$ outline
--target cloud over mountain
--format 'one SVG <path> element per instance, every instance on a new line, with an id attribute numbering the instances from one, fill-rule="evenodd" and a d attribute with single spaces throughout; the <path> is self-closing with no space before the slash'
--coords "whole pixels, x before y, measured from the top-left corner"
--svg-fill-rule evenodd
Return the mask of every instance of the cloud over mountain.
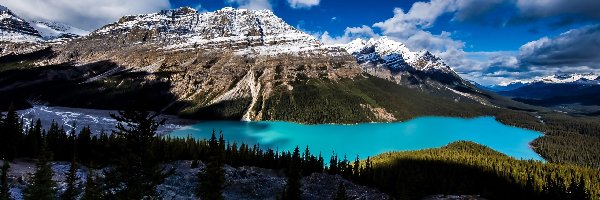
<path id="1" fill-rule="evenodd" d="M 171 7 L 169 0 L 129 0 L 125 1 L 119 0 L 79 0 L 75 1 L 69 0 L 6 0 L 1 3 L 12 10 L 20 16 L 30 20 L 45 20 L 61 22 L 80 28 L 88 30 L 96 29 L 106 24 L 113 22 L 126 15 L 154 12 Z"/>

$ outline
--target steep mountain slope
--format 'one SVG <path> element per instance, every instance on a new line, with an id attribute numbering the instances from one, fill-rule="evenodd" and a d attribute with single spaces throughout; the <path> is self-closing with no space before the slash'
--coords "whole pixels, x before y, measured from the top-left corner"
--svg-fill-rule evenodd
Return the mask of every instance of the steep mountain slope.
<path id="1" fill-rule="evenodd" d="M 361 39 L 357 39 L 341 47 L 354 56 L 362 67 L 364 71 L 374 76 L 389 80 L 401 85 L 417 89 L 421 91 L 440 96 L 452 100 L 464 102 L 473 102 L 485 105 L 492 105 L 490 95 L 474 86 L 461 78 L 447 65 L 439 58 L 427 51 L 412 52 L 403 44 L 385 37 L 371 39 L 367 41 Z"/>

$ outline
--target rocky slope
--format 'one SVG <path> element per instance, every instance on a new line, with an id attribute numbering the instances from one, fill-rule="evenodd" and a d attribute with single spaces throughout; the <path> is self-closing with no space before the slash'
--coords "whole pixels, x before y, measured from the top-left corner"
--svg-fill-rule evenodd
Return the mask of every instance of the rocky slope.
<path id="1" fill-rule="evenodd" d="M 273 170 L 254 167 L 242 167 L 236 168 L 225 165 L 225 187 L 223 193 L 224 199 L 244 199 L 253 200 L 274 199 L 283 192 L 286 184 L 286 178 L 283 172 Z M 376 190 L 363 186 L 357 185 L 349 181 L 336 176 L 320 173 L 315 173 L 302 179 L 303 199 L 312 200 L 328 200 L 335 197 L 339 183 L 343 182 L 346 188 L 347 194 L 350 199 L 390 199 L 387 195 Z M 190 168 L 192 161 L 177 161 L 166 165 L 166 170 L 175 169 L 174 174 L 166 178 L 165 182 L 156 188 L 160 192 L 164 199 L 197 199 L 194 195 L 194 191 L 198 181 L 197 173 L 205 167 L 201 162 L 198 168 Z M 11 167 L 9 173 L 9 184 L 12 197 L 17 200 L 22 199 L 22 192 L 35 170 L 35 163 L 32 161 L 21 161 L 11 162 Z M 52 167 L 54 174 L 53 180 L 57 182 L 59 194 L 63 192 L 66 188 L 66 184 L 65 179 L 69 169 L 69 162 L 53 162 Z M 81 186 L 85 185 L 85 180 L 88 173 L 88 168 L 81 168 L 76 172 Z M 95 170 L 95 173 L 101 173 L 101 170 Z"/>

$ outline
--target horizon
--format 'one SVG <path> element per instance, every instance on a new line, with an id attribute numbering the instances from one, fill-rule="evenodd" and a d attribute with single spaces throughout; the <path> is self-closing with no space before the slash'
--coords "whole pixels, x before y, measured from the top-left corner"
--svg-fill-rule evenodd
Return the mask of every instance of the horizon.
<path id="1" fill-rule="evenodd" d="M 479 1 L 461 0 L 443 1 L 439 0 L 400 2 L 385 1 L 375 4 L 353 0 L 341 4 L 329 1 L 311 0 L 239 0 L 205 1 L 152 0 L 148 1 L 132 0 L 122 4 L 111 1 L 93 2 L 71 2 L 60 0 L 42 0 L 39 4 L 54 9 L 37 10 L 30 6 L 32 0 L 7 0 L 1 4 L 28 21 L 39 20 L 58 22 L 86 30 L 92 31 L 104 25 L 118 20 L 121 16 L 150 13 L 187 6 L 202 12 L 210 12 L 227 7 L 246 9 L 266 9 L 271 10 L 288 24 L 316 38 L 325 44 L 343 44 L 359 38 L 366 39 L 384 36 L 406 45 L 412 51 L 427 50 L 440 57 L 463 78 L 484 85 L 498 85 L 518 81 L 529 81 L 557 74 L 584 73 L 600 73 L 600 16 L 592 11 L 600 9 L 600 3 L 591 3 L 581 0 L 572 1 L 560 0 L 552 0 L 548 2 L 495 0 Z"/>

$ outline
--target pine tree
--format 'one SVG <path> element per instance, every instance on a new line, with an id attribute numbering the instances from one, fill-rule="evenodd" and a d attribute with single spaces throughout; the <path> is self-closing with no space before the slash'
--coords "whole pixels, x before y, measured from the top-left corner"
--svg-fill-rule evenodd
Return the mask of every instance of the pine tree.
<path id="1" fill-rule="evenodd" d="M 298 145 L 294 150 L 291 159 L 286 175 L 287 175 L 287 185 L 285 190 L 283 199 L 288 200 L 300 200 L 302 195 L 301 184 L 301 180 L 302 176 L 301 167 L 302 162 L 301 160 Z"/>
<path id="2" fill-rule="evenodd" d="M 84 194 L 83 195 L 82 200 L 98 200 L 102 199 L 101 196 L 101 190 L 99 182 L 99 177 L 91 170 L 90 170 L 86 179 Z"/>
<path id="3" fill-rule="evenodd" d="M 66 178 L 67 186 L 66 191 L 62 194 L 61 198 L 64 200 L 74 200 L 77 198 L 78 192 L 77 193 L 78 188 L 77 173 L 77 165 L 74 158 L 73 158 L 70 165 L 69 171 Z"/>
<path id="4" fill-rule="evenodd" d="M 223 199 L 222 192 L 225 180 L 223 166 L 223 146 L 218 143 L 224 142 L 221 139 L 217 141 L 214 130 L 211 137 L 209 141 L 209 159 L 206 168 L 198 173 L 198 177 L 200 182 L 196 190 L 196 195 L 204 199 L 218 200 Z M 222 133 L 220 137 L 222 139 Z"/>
<path id="5" fill-rule="evenodd" d="M 11 104 L 5 118 L 4 119 L 2 125 L 2 129 L 0 132 L 0 157 L 9 160 L 13 160 L 17 155 L 17 148 L 23 137 L 22 128 L 18 115 L 13 104 Z"/>
<path id="6" fill-rule="evenodd" d="M 53 174 L 51 167 L 48 160 L 50 156 L 46 149 L 45 145 L 43 145 L 36 166 L 36 171 L 33 177 L 31 182 L 24 191 L 24 199 L 27 200 L 56 199 L 56 183 L 52 180 Z"/>
<path id="7" fill-rule="evenodd" d="M 329 167 L 329 171 L 328 169 L 329 174 L 337 174 L 339 173 L 338 158 L 335 152 L 333 152 L 331 158 L 330 157 Z"/>
<path id="8" fill-rule="evenodd" d="M 123 146 L 119 147 L 120 152 L 116 166 L 107 172 L 105 178 L 106 187 L 104 188 L 108 199 L 147 199 L 160 198 L 156 191 L 156 187 L 163 182 L 167 176 L 174 171 L 163 172 L 163 168 L 160 162 L 153 153 L 151 146 L 156 138 L 156 130 L 165 123 L 165 119 L 159 120 L 155 119 L 160 115 L 157 113 L 152 113 L 144 111 L 119 111 L 119 115 L 111 114 L 111 117 L 117 120 L 116 130 L 111 136 L 123 142 Z"/>
<path id="9" fill-rule="evenodd" d="M 582 176 L 579 179 L 573 178 L 568 189 L 570 193 L 569 194 L 570 198 L 568 199 L 579 200 L 584 200 L 591 199 L 591 198 L 588 192 L 586 191 L 585 186 L 585 182 Z"/>
<path id="10" fill-rule="evenodd" d="M 345 185 L 344 186 L 343 181 L 340 181 L 337 192 L 335 198 L 335 200 L 345 200 L 349 199 L 347 197 Z"/>
<path id="11" fill-rule="evenodd" d="M 77 137 L 76 146 L 77 157 L 83 165 L 84 164 L 89 164 L 90 161 L 91 163 L 91 141 L 92 143 L 91 131 L 89 127 L 84 127 L 82 129 Z"/>
<path id="12" fill-rule="evenodd" d="M 352 178 L 354 181 L 358 181 L 360 176 L 360 160 L 358 154 L 353 164 L 352 174 L 353 174 Z"/>
<path id="13" fill-rule="evenodd" d="M 8 161 L 4 159 L 0 177 L 0 200 L 8 200 L 12 197 L 11 196 L 9 189 L 8 178 L 8 173 L 10 166 Z"/>

